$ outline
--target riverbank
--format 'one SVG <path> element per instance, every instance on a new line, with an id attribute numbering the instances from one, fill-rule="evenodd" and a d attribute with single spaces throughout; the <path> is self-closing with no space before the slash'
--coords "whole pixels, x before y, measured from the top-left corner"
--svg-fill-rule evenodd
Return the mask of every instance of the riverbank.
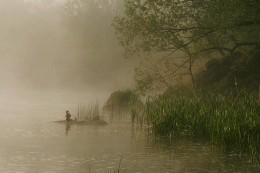
<path id="1" fill-rule="evenodd" d="M 160 95 L 149 99 L 146 103 L 145 120 L 151 126 L 155 133 L 161 135 L 169 137 L 176 136 L 188 136 L 205 139 L 224 148 L 225 150 L 235 152 L 241 155 L 250 155 L 250 159 L 259 160 L 260 148 L 260 107 L 258 99 L 252 95 L 248 94 L 238 98 L 234 98 L 226 95 L 210 93 L 196 93 L 196 95 L 175 93 L 166 94 Z"/>

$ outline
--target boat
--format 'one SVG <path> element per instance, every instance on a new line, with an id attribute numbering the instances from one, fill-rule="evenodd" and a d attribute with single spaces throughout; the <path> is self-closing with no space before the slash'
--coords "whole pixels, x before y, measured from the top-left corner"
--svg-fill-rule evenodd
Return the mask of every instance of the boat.
<path id="1" fill-rule="evenodd" d="M 52 122 L 64 124 L 75 125 L 73 124 L 78 125 L 91 125 L 100 126 L 104 126 L 108 124 L 106 121 L 98 119 L 91 119 L 87 120 L 72 120 L 68 121 L 64 120 L 54 121 Z"/>

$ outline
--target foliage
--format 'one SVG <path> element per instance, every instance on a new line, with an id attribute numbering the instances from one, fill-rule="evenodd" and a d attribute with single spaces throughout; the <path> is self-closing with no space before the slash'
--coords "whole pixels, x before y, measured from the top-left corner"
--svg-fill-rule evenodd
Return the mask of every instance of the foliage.
<path id="1" fill-rule="evenodd" d="M 260 81 L 260 58 L 259 60 L 260 53 L 260 49 L 256 48 L 249 53 L 249 55 L 246 55 L 240 52 L 236 52 L 231 54 L 227 56 L 222 59 L 211 59 L 207 64 L 207 69 L 201 72 L 196 78 L 197 84 L 199 88 L 207 89 L 212 88 L 219 91 L 239 91 L 244 89 L 253 92 L 258 92 L 258 89 Z"/>
<path id="2" fill-rule="evenodd" d="M 141 102 L 137 94 L 136 94 L 132 91 L 131 90 L 127 90 L 123 91 L 120 90 L 118 91 L 113 92 L 107 100 L 104 106 L 104 109 L 107 110 L 113 111 L 114 110 L 130 110 L 137 102 Z"/>
<path id="3" fill-rule="evenodd" d="M 153 98 L 147 101 L 146 106 L 147 121 L 153 128 L 157 134 L 170 136 L 177 135 L 186 135 L 203 138 L 209 140 L 213 143 L 223 146 L 227 149 L 238 152 L 241 154 L 248 154 L 254 157 L 259 157 L 260 151 L 260 119 L 259 115 L 260 109 L 259 103 L 257 99 L 251 95 L 246 95 L 236 100 L 233 98 L 223 95 L 211 93 L 197 93 L 197 96 L 185 95 L 175 92 L 170 94 L 168 93 Z"/>
<path id="4" fill-rule="evenodd" d="M 135 76 L 134 76 L 136 84 L 137 90 L 139 92 L 142 94 L 146 94 L 148 90 L 149 91 L 161 91 L 166 90 L 170 88 L 176 87 L 177 83 L 180 84 L 184 81 L 181 81 L 188 75 L 190 74 L 189 69 L 189 65 L 186 65 L 187 61 L 185 58 L 180 57 L 177 59 L 166 59 L 162 60 L 161 58 L 150 58 L 152 59 L 147 58 L 142 62 L 141 62 L 139 66 L 135 68 Z M 177 60 L 178 62 L 175 61 Z"/>
<path id="5" fill-rule="evenodd" d="M 170 77 L 174 78 L 177 72 L 186 68 L 191 76 L 192 82 L 194 85 L 193 73 L 191 69 L 196 58 L 208 56 L 224 56 L 239 50 L 247 51 L 259 45 L 260 37 L 260 11 L 258 7 L 260 6 L 260 1 L 256 0 L 245 1 L 243 0 L 220 0 L 214 1 L 210 0 L 197 0 L 193 1 L 187 0 L 180 1 L 176 0 L 171 1 L 167 0 L 159 0 L 155 1 L 145 0 L 125 0 L 125 16 L 119 16 L 115 17 L 113 25 L 117 33 L 120 43 L 125 49 L 125 54 L 128 56 L 141 51 L 153 53 L 166 52 L 161 61 L 168 63 L 170 59 L 181 57 L 184 58 L 183 62 L 178 64 L 178 66 L 171 66 L 173 69 L 159 77 L 164 79 L 167 75 L 167 79 L 159 81 L 162 83 L 166 80 Z M 153 79 L 147 77 L 150 72 L 145 72 L 140 74 L 137 80 L 137 84 L 146 84 L 158 82 L 158 78 Z"/>
<path id="6" fill-rule="evenodd" d="M 115 19 L 114 26 L 118 34 L 121 44 L 125 47 L 126 51 L 140 50 L 149 51 L 175 51 L 178 49 L 186 48 L 191 49 L 191 47 L 200 42 L 205 42 L 204 46 L 210 45 L 220 46 L 212 49 L 219 49 L 232 52 L 240 46 L 249 45 L 255 46 L 259 44 L 259 26 L 260 22 L 259 15 L 260 12 L 258 8 L 260 4 L 260 2 L 256 0 L 252 0 L 247 2 L 242 0 L 233 0 L 227 1 L 223 0 L 213 1 L 204 0 L 194 1 L 187 0 L 179 1 L 174 1 L 162 0 L 154 1 L 146 0 L 142 1 L 138 0 L 125 0 L 125 17 L 116 17 Z M 247 33 L 250 29 L 251 33 Z"/>

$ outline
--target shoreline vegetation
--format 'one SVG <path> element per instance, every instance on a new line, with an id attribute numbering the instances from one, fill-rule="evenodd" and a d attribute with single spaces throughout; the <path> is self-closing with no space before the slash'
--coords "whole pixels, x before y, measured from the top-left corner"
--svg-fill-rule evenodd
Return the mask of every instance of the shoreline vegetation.
<path id="1" fill-rule="evenodd" d="M 95 119 L 99 119 L 100 117 L 100 111 L 99 104 L 96 100 L 96 102 L 90 103 L 88 105 L 81 103 L 78 104 L 78 109 L 77 114 L 76 116 L 77 120 L 84 120 Z"/>
<path id="2" fill-rule="evenodd" d="M 260 104 L 259 99 L 255 94 L 243 92 L 241 95 L 233 94 L 226 94 L 218 92 L 212 92 L 198 91 L 194 94 L 193 90 L 185 89 L 178 89 L 176 90 L 169 90 L 162 94 L 150 97 L 148 97 L 144 103 L 135 96 L 133 100 L 129 99 L 122 99 L 122 95 L 133 95 L 134 91 L 117 91 L 121 93 L 120 97 L 115 97 L 114 93 L 108 100 L 109 105 L 114 104 L 110 111 L 115 111 L 115 107 L 120 110 L 125 108 L 125 104 L 129 106 L 127 109 L 131 111 L 132 123 L 137 123 L 142 126 L 144 125 L 151 129 L 155 135 L 168 138 L 183 137 L 202 139 L 222 148 L 224 151 L 234 153 L 240 157 L 248 157 L 251 162 L 258 162 L 260 158 Z M 124 107 L 120 108 L 120 104 L 117 103 L 124 101 Z M 124 96 L 124 98 L 129 98 L 131 97 Z"/>
<path id="3" fill-rule="evenodd" d="M 192 91 L 186 92 L 182 91 L 180 92 L 166 92 L 163 94 L 148 98 L 145 103 L 145 107 L 141 109 L 132 108 L 132 116 L 138 116 L 138 122 L 141 124 L 145 123 L 151 128 L 155 135 L 164 136 L 168 138 L 177 137 L 187 137 L 203 139 L 217 146 L 219 146 L 228 152 L 234 152 L 242 157 L 249 157 L 251 161 L 259 161 L 260 149 L 260 104 L 258 98 L 251 94 L 245 94 L 239 98 L 218 93 L 204 92 L 198 92 L 194 95 Z"/>

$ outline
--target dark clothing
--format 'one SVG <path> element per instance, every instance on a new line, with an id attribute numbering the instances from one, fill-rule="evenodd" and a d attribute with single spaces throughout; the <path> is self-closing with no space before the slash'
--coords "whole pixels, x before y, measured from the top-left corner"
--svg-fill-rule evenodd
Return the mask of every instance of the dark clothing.
<path id="1" fill-rule="evenodd" d="M 66 112 L 66 121 L 70 121 L 71 119 L 71 114 L 68 112 Z"/>

